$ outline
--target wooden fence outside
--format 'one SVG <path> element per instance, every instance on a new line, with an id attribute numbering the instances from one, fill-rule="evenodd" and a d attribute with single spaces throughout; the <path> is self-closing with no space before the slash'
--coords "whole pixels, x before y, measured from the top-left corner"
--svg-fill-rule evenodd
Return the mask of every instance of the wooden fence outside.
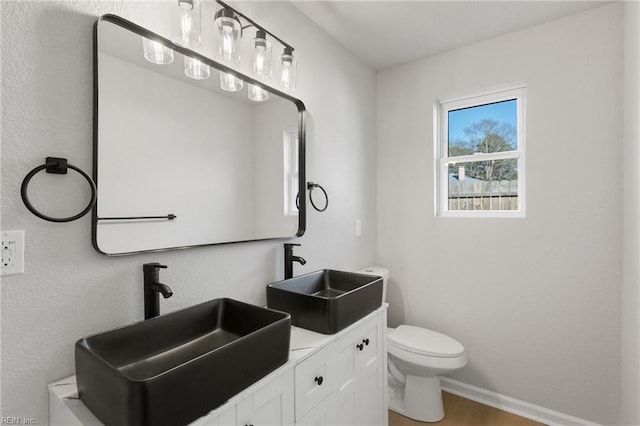
<path id="1" fill-rule="evenodd" d="M 518 180 L 490 181 L 482 181 L 475 179 L 466 181 L 449 181 L 449 210 L 518 210 Z"/>

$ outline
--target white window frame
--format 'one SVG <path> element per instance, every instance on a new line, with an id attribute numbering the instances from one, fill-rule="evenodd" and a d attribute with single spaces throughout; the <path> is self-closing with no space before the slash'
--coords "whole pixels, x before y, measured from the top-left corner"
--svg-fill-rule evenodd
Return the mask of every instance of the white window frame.
<path id="1" fill-rule="evenodd" d="M 492 90 L 470 96 L 460 97 L 436 102 L 435 107 L 434 146 L 435 170 L 435 196 L 436 216 L 445 217 L 525 217 L 526 212 L 525 181 L 525 103 L 526 85 L 516 85 Z M 506 159 L 516 158 L 517 162 L 518 178 L 518 210 L 449 210 L 448 189 L 449 182 L 448 169 L 450 163 L 459 163 Z M 518 145 L 516 150 L 503 152 L 489 153 L 476 153 L 471 155 L 448 157 L 448 115 L 449 111 L 495 103 L 515 99 L 517 100 L 517 135 Z"/>
<path id="2" fill-rule="evenodd" d="M 283 184 L 284 192 L 284 216 L 297 216 L 298 212 L 297 201 L 299 189 L 298 159 L 299 155 L 299 142 L 297 129 L 285 129 L 283 132 L 283 158 L 284 180 Z"/>

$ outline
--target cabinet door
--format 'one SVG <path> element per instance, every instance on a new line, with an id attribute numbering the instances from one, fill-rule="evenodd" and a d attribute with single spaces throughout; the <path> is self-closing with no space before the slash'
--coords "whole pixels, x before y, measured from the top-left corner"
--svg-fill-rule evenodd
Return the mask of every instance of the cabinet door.
<path id="1" fill-rule="evenodd" d="M 331 419 L 331 424 L 338 425 L 356 425 L 356 372 L 357 368 L 356 363 L 356 347 L 354 341 L 356 334 L 352 331 L 342 337 L 335 342 L 335 349 L 332 369 L 335 373 L 335 382 L 334 395 L 332 395 L 334 408 Z"/>
<path id="2" fill-rule="evenodd" d="M 295 417 L 298 421 L 304 416 L 317 404 L 328 396 L 334 385 L 334 379 L 330 366 L 332 355 L 333 345 L 329 345 L 300 363 L 295 368 Z"/>
<path id="3" fill-rule="evenodd" d="M 384 384 L 386 369 L 384 353 L 386 347 L 384 340 L 382 315 L 376 317 L 359 327 L 355 332 L 356 337 L 355 341 L 356 375 L 357 379 L 356 400 L 357 424 L 366 425 L 377 425 L 384 424 L 384 407 L 385 389 Z"/>
<path id="4" fill-rule="evenodd" d="M 331 394 L 318 403 L 307 413 L 296 422 L 296 426 L 336 426 L 332 419 L 333 403 L 333 398 L 334 394 Z"/>
<path id="5" fill-rule="evenodd" d="M 291 425 L 294 421 L 293 390 L 293 371 L 289 370 L 278 378 L 271 380 L 268 383 L 237 403 L 237 426 L 282 425 Z"/>

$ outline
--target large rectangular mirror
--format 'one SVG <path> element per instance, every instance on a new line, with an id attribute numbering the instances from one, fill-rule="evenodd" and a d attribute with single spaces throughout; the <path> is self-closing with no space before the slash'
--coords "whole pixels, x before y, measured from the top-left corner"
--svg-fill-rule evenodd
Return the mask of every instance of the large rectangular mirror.
<path id="1" fill-rule="evenodd" d="M 97 185 L 97 201 L 93 216 L 93 245 L 99 252 L 111 255 L 224 243 L 301 236 L 305 229 L 305 143 L 304 106 L 301 101 L 236 72 L 210 59 L 199 55 L 124 19 L 106 14 L 95 25 L 95 48 L 94 175 Z M 171 63 L 159 65 L 144 59 L 143 46 L 148 40 L 165 45 L 173 56 Z M 224 74 L 244 81 L 244 90 L 232 92 L 220 90 L 220 77 Z M 193 60 L 210 75 L 205 79 L 194 79 L 185 75 L 185 64 Z M 249 100 L 246 93 L 250 83 L 268 92 L 268 100 L 260 102 Z"/>

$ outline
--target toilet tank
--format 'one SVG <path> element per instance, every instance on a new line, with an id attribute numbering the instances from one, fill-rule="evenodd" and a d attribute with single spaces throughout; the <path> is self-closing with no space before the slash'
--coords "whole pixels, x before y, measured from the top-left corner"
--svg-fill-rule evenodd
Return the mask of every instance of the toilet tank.
<path id="1" fill-rule="evenodd" d="M 387 289 L 388 281 L 390 274 L 389 269 L 377 266 L 370 266 L 354 272 L 358 273 L 382 277 L 383 281 L 383 286 L 382 301 L 383 303 L 387 302 Z"/>

